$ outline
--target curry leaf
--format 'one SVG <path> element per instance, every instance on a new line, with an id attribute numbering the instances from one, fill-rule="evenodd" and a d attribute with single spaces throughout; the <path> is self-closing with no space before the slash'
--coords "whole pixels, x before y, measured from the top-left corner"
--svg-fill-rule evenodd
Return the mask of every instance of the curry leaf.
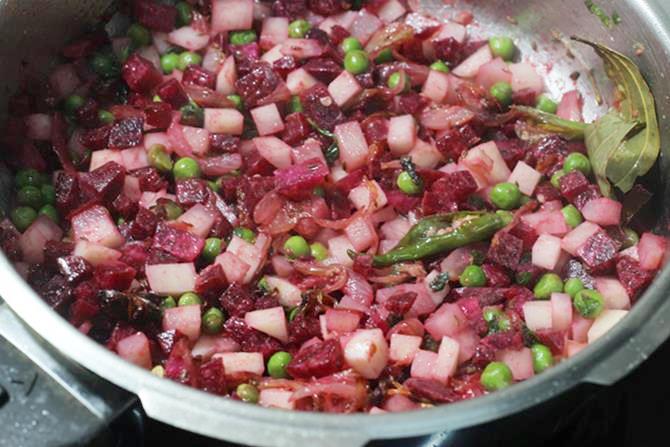
<path id="1" fill-rule="evenodd" d="M 512 111 L 518 113 L 519 115 L 535 122 L 540 130 L 549 134 L 559 134 L 570 140 L 579 139 L 583 139 L 588 125 L 581 122 L 567 120 L 560 118 L 554 114 L 543 112 L 537 109 L 525 106 L 513 106 Z"/>
<path id="2" fill-rule="evenodd" d="M 602 45 L 579 38 L 572 37 L 577 41 L 592 47 L 604 62 L 608 76 L 616 85 L 620 101 L 617 109 L 621 118 L 617 120 L 611 112 L 596 122 L 605 119 L 609 128 L 618 121 L 617 135 L 625 135 L 615 147 L 607 149 L 607 160 L 602 160 L 602 143 L 594 136 L 598 133 L 600 140 L 608 135 L 603 131 L 592 131 L 591 144 L 586 143 L 590 158 L 599 153 L 601 159 L 592 164 L 604 163 L 597 168 L 619 189 L 625 193 L 631 189 L 637 177 L 646 174 L 654 164 L 660 152 L 660 137 L 654 98 L 649 87 L 636 64 L 626 56 Z M 638 132 L 633 131 L 641 126 L 643 126 Z M 613 143 L 617 143 L 614 139 L 609 138 Z"/>

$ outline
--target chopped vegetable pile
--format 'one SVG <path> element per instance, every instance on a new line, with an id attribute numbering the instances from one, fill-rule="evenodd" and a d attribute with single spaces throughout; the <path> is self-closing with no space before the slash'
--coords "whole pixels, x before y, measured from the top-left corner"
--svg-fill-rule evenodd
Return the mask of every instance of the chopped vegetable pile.
<path id="1" fill-rule="evenodd" d="M 471 13 L 443 21 L 411 10 L 403 0 L 312 0 L 163 2 L 136 0 L 124 3 L 117 14 L 132 18 L 125 34 L 109 37 L 101 28 L 67 45 L 47 84 L 29 79 L 10 102 L 10 117 L 2 137 L 5 161 L 16 169 L 14 206 L 0 226 L 1 248 L 44 300 L 83 332 L 138 366 L 183 384 L 265 407 L 334 412 L 393 412 L 473 398 L 529 378 L 576 354 L 623 318 L 663 265 L 667 242 L 634 217 L 651 195 L 633 180 L 649 171 L 658 155 L 658 132 L 653 98 L 634 64 L 622 55 L 590 43 L 610 65 L 610 76 L 620 86 L 617 107 L 592 124 L 583 123 L 581 94 L 572 89 L 555 102 L 545 90 L 543 77 L 507 36 L 471 37 Z M 633 207 L 621 203 L 623 193 L 636 194 Z"/>

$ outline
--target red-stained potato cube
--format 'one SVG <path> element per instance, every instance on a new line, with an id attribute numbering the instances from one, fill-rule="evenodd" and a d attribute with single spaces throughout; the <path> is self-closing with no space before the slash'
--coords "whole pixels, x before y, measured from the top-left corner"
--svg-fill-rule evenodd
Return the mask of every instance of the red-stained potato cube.
<path id="1" fill-rule="evenodd" d="M 94 205 L 79 212 L 71 218 L 71 223 L 74 234 L 75 240 L 85 240 L 112 248 L 116 248 L 122 245 L 125 240 L 116 227 L 108 210 L 104 207 L 100 205 Z"/>
<path id="2" fill-rule="evenodd" d="M 215 263 L 221 265 L 227 280 L 230 283 L 243 283 L 245 277 L 250 269 L 250 265 L 243 261 L 237 256 L 229 252 L 225 252 L 216 257 Z"/>
<path id="3" fill-rule="evenodd" d="M 217 32 L 250 29 L 253 23 L 253 0 L 212 0 L 211 4 L 212 12 L 212 31 Z"/>
<path id="4" fill-rule="evenodd" d="M 357 331 L 351 338 L 346 345 L 344 352 L 345 362 L 363 377 L 369 379 L 377 379 L 388 362 L 388 345 L 383 333 L 380 329 L 366 329 Z"/>
<path id="5" fill-rule="evenodd" d="M 62 229 L 47 216 L 40 216 L 20 235 L 19 242 L 24 261 L 33 264 L 44 262 L 44 248 L 47 242 L 53 240 L 60 240 L 63 234 Z"/>
<path id="6" fill-rule="evenodd" d="M 528 89 L 533 91 L 537 94 L 540 94 L 544 89 L 544 82 L 542 78 L 531 64 L 526 62 L 520 62 L 522 63 L 510 64 L 509 68 L 512 74 L 512 80 L 511 84 L 514 92 L 517 92 Z"/>
<path id="7" fill-rule="evenodd" d="M 250 327 L 273 337 L 285 343 L 288 343 L 288 331 L 285 313 L 282 306 L 252 311 L 245 314 L 245 322 Z"/>
<path id="8" fill-rule="evenodd" d="M 563 119 L 575 121 L 583 121 L 583 116 L 582 112 L 583 104 L 583 97 L 577 90 L 573 90 L 564 94 L 558 106 L 556 114 L 559 117 Z"/>
<path id="9" fill-rule="evenodd" d="M 655 270 L 661 267 L 661 263 L 667 247 L 667 239 L 649 232 L 645 232 L 641 237 L 638 246 L 638 251 L 641 267 L 647 270 Z"/>
<path id="10" fill-rule="evenodd" d="M 492 60 L 493 58 L 489 45 L 484 45 L 460 64 L 452 71 L 453 75 L 463 78 L 474 78 L 478 73 L 481 67 Z"/>
<path id="11" fill-rule="evenodd" d="M 606 309 L 594 320 L 593 324 L 588 331 L 587 336 L 588 344 L 592 343 L 601 337 L 627 315 L 628 311 L 626 310 Z"/>
<path id="12" fill-rule="evenodd" d="M 263 20 L 263 23 L 259 42 L 261 49 L 268 50 L 275 46 L 284 42 L 288 39 L 288 34 L 289 20 L 285 17 L 268 17 Z"/>
<path id="13" fill-rule="evenodd" d="M 164 331 L 176 330 L 188 337 L 192 341 L 197 340 L 200 335 L 201 327 L 201 309 L 199 304 L 182 306 L 164 309 L 163 314 L 162 327 Z"/>
<path id="14" fill-rule="evenodd" d="M 448 74 L 431 69 L 424 84 L 421 94 L 426 97 L 437 103 L 442 103 L 446 98 L 449 91 L 449 78 Z"/>
<path id="15" fill-rule="evenodd" d="M 532 196 L 535 189 L 539 183 L 542 177 L 542 174 L 524 162 L 520 160 L 515 166 L 515 167 L 507 181 L 518 185 L 520 191 L 525 195 Z"/>
<path id="16" fill-rule="evenodd" d="M 279 303 L 283 306 L 288 307 L 294 307 L 298 305 L 302 302 L 302 294 L 300 289 L 287 280 L 273 276 L 267 275 L 265 277 L 270 290 L 277 290 Z"/>
<path id="17" fill-rule="evenodd" d="M 582 207 L 581 211 L 585 219 L 586 220 L 602 226 L 619 225 L 621 218 L 622 206 L 621 202 L 605 197 L 590 200 Z"/>
<path id="18" fill-rule="evenodd" d="M 552 309 L 552 305 L 550 301 L 530 301 L 523 304 L 524 319 L 529 329 L 534 331 L 544 329 L 551 329 L 553 324 Z"/>
<path id="19" fill-rule="evenodd" d="M 476 77 L 476 83 L 480 85 L 488 91 L 494 84 L 501 82 L 511 83 L 512 79 L 512 74 L 506 62 L 502 58 L 498 57 L 490 61 L 480 67 Z"/>
<path id="20" fill-rule="evenodd" d="M 292 399 L 293 391 L 279 388 L 267 388 L 260 391 L 258 404 L 264 407 L 271 408 L 278 408 L 292 410 L 295 408 L 295 401 Z"/>
<path id="21" fill-rule="evenodd" d="M 409 114 L 404 115 L 394 116 L 389 120 L 389 124 L 387 140 L 390 151 L 395 155 L 403 155 L 409 153 L 415 145 L 417 141 L 417 127 L 416 122 L 413 116 Z"/>
<path id="22" fill-rule="evenodd" d="M 360 314 L 356 312 L 352 312 L 348 310 L 334 309 L 328 309 L 325 314 L 325 322 L 327 330 L 341 334 L 352 332 L 357 329 L 361 318 Z"/>
<path id="23" fill-rule="evenodd" d="M 264 375 L 265 367 L 262 353 L 256 352 L 233 352 L 231 353 L 222 353 L 216 354 L 211 358 L 216 359 L 221 359 L 224 367 L 225 374 L 228 376 L 234 376 L 243 373 L 251 374 L 259 376 Z"/>
<path id="24" fill-rule="evenodd" d="M 193 263 L 179 263 L 175 264 L 157 264 L 145 266 L 145 271 L 151 290 L 156 293 L 162 295 L 179 295 L 186 292 L 194 290 L 197 275 Z"/>
<path id="25" fill-rule="evenodd" d="M 525 347 L 520 350 L 510 350 L 510 349 L 499 351 L 496 357 L 500 361 L 506 364 L 510 369 L 512 373 L 513 379 L 519 381 L 528 379 L 534 375 L 533 362 L 531 350 Z"/>
<path id="26" fill-rule="evenodd" d="M 407 10 L 399 0 L 387 0 L 377 12 L 377 16 L 386 24 L 390 23 L 401 17 Z"/>
<path id="27" fill-rule="evenodd" d="M 552 293 L 550 300 L 552 308 L 552 329 L 556 331 L 569 331 L 573 321 L 573 309 L 571 297 L 567 294 L 563 293 Z"/>
<path id="28" fill-rule="evenodd" d="M 362 216 L 355 219 L 353 219 L 345 229 L 345 233 L 357 252 L 361 252 L 373 246 L 378 239 L 374 226 L 371 223 L 367 218 Z"/>
<path id="29" fill-rule="evenodd" d="M 328 86 L 328 91 L 337 105 L 341 107 L 345 107 L 362 92 L 362 88 L 354 76 L 344 69 Z"/>
<path id="30" fill-rule="evenodd" d="M 438 351 L 433 373 L 433 378 L 445 384 L 446 384 L 451 376 L 453 376 L 456 371 L 458 364 L 460 347 L 459 342 L 449 337 L 446 336 L 442 338 Z"/>
<path id="31" fill-rule="evenodd" d="M 287 75 L 286 80 L 286 84 L 288 88 L 292 95 L 299 95 L 303 92 L 307 90 L 318 82 L 315 78 L 302 68 L 297 69 L 292 71 Z"/>
<path id="32" fill-rule="evenodd" d="M 102 264 L 109 263 L 117 260 L 123 255 L 120 251 L 106 247 L 102 245 L 82 240 L 76 243 L 73 253 L 75 256 L 79 256 L 87 260 L 91 265 L 96 266 Z"/>
<path id="33" fill-rule="evenodd" d="M 201 204 L 196 204 L 189 209 L 178 218 L 177 221 L 189 225 L 188 231 L 202 238 L 206 238 L 216 219 L 214 212 Z"/>
<path id="34" fill-rule="evenodd" d="M 357 209 L 366 209 L 375 210 L 380 209 L 387 205 L 388 201 L 384 192 L 376 181 L 372 180 L 357 187 L 352 189 L 349 194 L 349 199 Z"/>
<path id="35" fill-rule="evenodd" d="M 352 36 L 356 38 L 364 45 L 367 43 L 370 38 L 377 30 L 383 26 L 383 22 L 377 18 L 377 16 L 369 12 L 365 9 L 361 9 L 357 14 L 353 21 L 349 30 Z"/>
<path id="36" fill-rule="evenodd" d="M 411 364 L 414 357 L 419 350 L 422 342 L 422 337 L 409 335 L 397 334 L 393 334 L 390 339 L 390 360 L 399 365 L 407 365 Z"/>
<path id="37" fill-rule="evenodd" d="M 237 79 L 237 76 L 235 60 L 233 56 L 228 56 L 225 60 L 220 70 L 217 75 L 216 84 L 216 91 L 222 94 L 227 95 L 235 93 L 235 83 Z"/>
<path id="38" fill-rule="evenodd" d="M 558 264 L 561 257 L 561 239 L 557 237 L 546 234 L 541 234 L 532 247 L 532 264 L 539 267 L 549 270 L 553 270 Z"/>
<path id="39" fill-rule="evenodd" d="M 357 121 L 352 121 L 335 126 L 334 134 L 340 151 L 340 159 L 346 171 L 350 172 L 366 165 L 369 152 L 368 145 L 360 125 Z"/>
<path id="40" fill-rule="evenodd" d="M 283 141 L 276 137 L 272 136 L 268 136 L 266 137 L 258 137 L 253 139 L 253 142 L 260 155 L 268 161 L 272 165 L 279 169 L 291 166 L 292 161 L 291 156 L 292 148 Z"/>
<path id="41" fill-rule="evenodd" d="M 523 215 L 521 219 L 523 222 L 530 226 L 539 234 L 547 234 L 560 236 L 566 234 L 570 229 L 565 221 L 563 213 L 559 210 L 553 211 L 541 211 L 534 213 Z"/>
<path id="42" fill-rule="evenodd" d="M 619 309 L 628 310 L 631 306 L 630 298 L 626 290 L 619 280 L 614 278 L 602 277 L 595 277 L 596 288 L 603 297 L 606 309 Z"/>
<path id="43" fill-rule="evenodd" d="M 250 111 L 253 120 L 256 126 L 259 135 L 263 136 L 272 135 L 277 133 L 283 131 L 285 127 L 282 119 L 276 104 L 272 103 L 259 107 L 255 108 Z"/>
<path id="44" fill-rule="evenodd" d="M 561 248 L 572 255 L 576 256 L 578 249 L 594 234 L 601 230 L 599 226 L 590 222 L 584 222 L 578 226 L 563 237 L 561 243 Z"/>
<path id="45" fill-rule="evenodd" d="M 25 122 L 28 138 L 35 140 L 40 140 L 45 141 L 51 139 L 52 118 L 49 114 L 37 113 L 26 116 L 24 120 Z"/>
<path id="46" fill-rule="evenodd" d="M 427 318 L 424 324 L 426 331 L 428 331 L 435 340 L 440 340 L 445 336 L 453 336 L 468 326 L 467 320 L 461 309 L 457 304 L 451 303 L 446 303 L 441 306 L 432 314 Z"/>
<path id="47" fill-rule="evenodd" d="M 192 149 L 193 154 L 200 156 L 205 156 L 209 149 L 210 142 L 209 141 L 209 136 L 210 132 L 206 129 L 188 126 L 183 126 L 182 129 L 184 137 Z"/>
<path id="48" fill-rule="evenodd" d="M 191 51 L 197 51 L 206 47 L 209 42 L 210 37 L 207 33 L 203 33 L 190 26 L 186 26 L 175 30 L 168 34 L 168 41 L 173 44 Z"/>
<path id="49" fill-rule="evenodd" d="M 288 38 L 281 45 L 280 51 L 283 56 L 292 56 L 297 59 L 302 60 L 300 59 L 314 58 L 323 54 L 324 48 L 318 40 L 312 39 Z"/>
<path id="50" fill-rule="evenodd" d="M 230 108 L 218 109 L 205 108 L 204 113 L 204 126 L 206 130 L 212 133 L 222 133 L 236 135 L 241 135 L 244 127 L 244 117 L 238 110 Z"/>
<path id="51" fill-rule="evenodd" d="M 116 350 L 119 355 L 126 360 L 140 367 L 147 369 L 151 369 L 152 365 L 151 355 L 149 341 L 145 334 L 141 332 L 138 332 L 130 336 L 124 338 L 119 341 L 116 346 Z"/>

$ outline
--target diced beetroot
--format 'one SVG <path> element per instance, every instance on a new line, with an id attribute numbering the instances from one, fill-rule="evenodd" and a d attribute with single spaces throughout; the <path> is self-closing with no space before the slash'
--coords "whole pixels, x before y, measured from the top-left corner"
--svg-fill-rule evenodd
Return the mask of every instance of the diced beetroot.
<path id="1" fill-rule="evenodd" d="M 221 292 L 225 287 L 227 283 L 223 270 L 219 264 L 213 264 L 208 266 L 201 271 L 196 279 L 195 288 L 195 292 L 200 294 L 207 295 Z"/>
<path id="2" fill-rule="evenodd" d="M 603 197 L 598 186 L 591 184 L 582 192 L 574 199 L 573 204 L 581 211 L 590 201 Z"/>
<path id="3" fill-rule="evenodd" d="M 317 84 L 312 87 L 300 95 L 301 102 L 306 116 L 310 118 L 321 128 L 332 131 L 337 123 L 343 120 L 342 112 L 328 92 L 325 86 Z"/>
<path id="4" fill-rule="evenodd" d="M 175 256 L 183 261 L 193 261 L 198 257 L 204 245 L 204 240 L 197 236 L 174 226 L 163 222 L 159 222 L 153 240 L 153 247 L 160 249 Z"/>
<path id="5" fill-rule="evenodd" d="M 93 267 L 87 260 L 82 257 L 74 255 L 67 256 L 58 258 L 57 262 L 59 271 L 66 279 L 71 284 L 75 285 L 82 281 L 89 279 L 92 275 L 93 271 Z"/>
<path id="6" fill-rule="evenodd" d="M 217 359 L 213 359 L 200 365 L 199 370 L 200 381 L 198 385 L 201 390 L 219 395 L 225 395 L 227 392 L 227 384 L 225 376 L 225 368 L 223 363 Z"/>
<path id="7" fill-rule="evenodd" d="M 184 85 L 189 84 L 197 85 L 209 88 L 213 90 L 215 88 L 216 80 L 216 75 L 198 65 L 190 65 L 184 70 L 182 78 L 182 82 Z"/>
<path id="8" fill-rule="evenodd" d="M 259 61 L 252 64 L 248 73 L 235 82 L 235 88 L 239 95 L 243 98 L 245 105 L 249 108 L 256 106 L 259 102 L 272 93 L 282 80 L 267 63 Z"/>
<path id="9" fill-rule="evenodd" d="M 162 102 L 155 102 L 146 106 L 144 110 L 146 119 L 146 125 L 150 126 L 156 129 L 164 130 L 168 128 L 172 121 L 172 109 L 170 104 Z"/>
<path id="10" fill-rule="evenodd" d="M 113 125 L 106 125 L 93 129 L 87 130 L 79 135 L 79 142 L 85 147 L 92 150 L 100 150 L 108 147 L 110 134 Z"/>
<path id="11" fill-rule="evenodd" d="M 135 0 L 134 14 L 140 24 L 154 31 L 169 32 L 173 30 L 175 26 L 177 15 L 177 11 L 175 7 L 170 5 L 162 4 L 152 0 Z"/>
<path id="12" fill-rule="evenodd" d="M 617 252 L 621 245 L 615 241 L 605 232 L 601 230 L 595 233 L 587 239 L 585 243 L 580 246 L 577 250 L 577 254 L 583 262 L 587 270 L 592 273 L 604 273 L 614 265 L 614 260 Z"/>
<path id="13" fill-rule="evenodd" d="M 448 403 L 457 401 L 461 399 L 458 395 L 452 388 L 448 387 L 437 380 L 431 379 L 413 377 L 406 380 L 403 384 L 413 395 L 419 398 L 427 399 L 434 402 Z"/>
<path id="14" fill-rule="evenodd" d="M 236 316 L 243 317 L 248 312 L 252 311 L 254 308 L 254 299 L 249 291 L 238 284 L 231 284 L 219 298 L 220 303 L 224 310 L 231 316 Z"/>
<path id="15" fill-rule="evenodd" d="M 99 288 L 102 289 L 127 290 L 130 286 L 136 274 L 136 270 L 132 267 L 120 261 L 116 261 L 112 262 L 100 264 L 95 268 L 94 276 Z"/>
<path id="16" fill-rule="evenodd" d="M 576 170 L 561 177 L 559 181 L 561 194 L 570 202 L 574 201 L 578 195 L 585 191 L 589 185 L 588 179 L 580 171 Z"/>
<path id="17" fill-rule="evenodd" d="M 329 172 L 326 166 L 318 160 L 312 160 L 275 171 L 275 180 L 277 191 L 293 200 L 301 200 L 306 199 L 312 196 L 312 190 L 323 182 Z"/>
<path id="18" fill-rule="evenodd" d="M 639 295 L 651 282 L 655 275 L 653 271 L 643 269 L 636 260 L 628 256 L 623 256 L 616 262 L 616 271 L 618 279 L 622 283 L 631 299 L 635 300 Z"/>
<path id="19" fill-rule="evenodd" d="M 142 141 L 144 120 L 138 117 L 133 117 L 117 121 L 110 130 L 108 143 L 110 148 L 121 149 L 135 147 L 140 145 Z"/>
<path id="20" fill-rule="evenodd" d="M 541 343 L 550 348 L 550 349 L 554 355 L 563 355 L 567 339 L 567 330 L 539 330 L 534 332 L 540 343 Z"/>
<path id="21" fill-rule="evenodd" d="M 300 112 L 296 112 L 286 116 L 284 124 L 284 130 L 281 137 L 283 141 L 292 146 L 295 146 L 301 143 L 313 130 L 304 114 Z"/>
<path id="22" fill-rule="evenodd" d="M 152 63 L 135 53 L 128 58 L 123 67 L 122 75 L 131 90 L 143 93 L 148 93 L 154 88 L 162 82 L 162 75 Z"/>
<path id="23" fill-rule="evenodd" d="M 488 258 L 500 265 L 508 268 L 514 270 L 518 268 L 524 248 L 524 240 L 516 236 L 510 232 L 499 232 L 494 238 L 488 252 Z"/>
<path id="24" fill-rule="evenodd" d="M 176 181 L 176 197 L 178 203 L 189 207 L 198 204 L 205 204 L 210 196 L 208 187 L 205 181 L 198 179 L 186 179 Z"/>
<path id="25" fill-rule="evenodd" d="M 140 207 L 131 225 L 129 230 L 132 237 L 137 240 L 141 240 L 152 236 L 154 233 L 159 220 L 158 216 L 144 207 Z"/>
<path id="26" fill-rule="evenodd" d="M 170 105 L 175 109 L 178 109 L 189 102 L 189 99 L 180 82 L 176 79 L 170 78 L 156 88 L 156 93 L 162 100 Z"/>
<path id="27" fill-rule="evenodd" d="M 508 287 L 511 283 L 511 279 L 502 268 L 494 264 L 483 264 L 482 268 L 485 274 L 487 282 L 487 286 L 492 287 Z"/>
<path id="28" fill-rule="evenodd" d="M 119 195 L 123 187 L 125 175 L 125 169 L 117 163 L 113 162 L 109 162 L 104 165 L 88 173 L 82 173 L 79 178 L 80 187 L 82 191 L 90 197 L 107 201 L 112 200 Z"/>

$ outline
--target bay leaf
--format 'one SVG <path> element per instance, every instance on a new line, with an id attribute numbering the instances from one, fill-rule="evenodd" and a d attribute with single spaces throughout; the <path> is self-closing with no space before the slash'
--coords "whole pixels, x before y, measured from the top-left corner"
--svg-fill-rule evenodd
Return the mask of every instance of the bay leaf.
<path id="1" fill-rule="evenodd" d="M 623 121 L 629 129 L 626 137 L 615 147 L 608 151 L 608 156 L 604 168 L 607 179 L 623 192 L 628 192 L 633 186 L 637 177 L 644 175 L 651 169 L 659 155 L 660 149 L 660 135 L 654 98 L 648 85 L 636 64 L 626 56 L 605 46 L 577 37 L 571 38 L 592 47 L 603 61 L 609 78 L 615 83 L 620 100 L 617 109 Z M 592 153 L 603 151 L 602 146 L 596 144 L 594 131 L 591 146 L 586 143 L 590 158 Z M 607 127 L 612 127 L 614 120 L 610 114 Z M 644 125 L 641 130 L 634 133 L 633 129 L 639 129 L 639 124 Z M 617 135 L 624 133 L 625 127 L 617 131 Z M 602 163 L 602 160 L 592 164 Z"/>
<path id="2" fill-rule="evenodd" d="M 592 167 L 594 173 L 602 193 L 606 196 L 611 196 L 611 187 L 608 179 L 607 168 L 614 159 L 613 154 L 624 144 L 627 137 L 633 130 L 639 127 L 640 123 L 636 121 L 626 121 L 619 112 L 613 109 L 590 125 L 587 128 L 585 132 L 585 141 Z"/>

